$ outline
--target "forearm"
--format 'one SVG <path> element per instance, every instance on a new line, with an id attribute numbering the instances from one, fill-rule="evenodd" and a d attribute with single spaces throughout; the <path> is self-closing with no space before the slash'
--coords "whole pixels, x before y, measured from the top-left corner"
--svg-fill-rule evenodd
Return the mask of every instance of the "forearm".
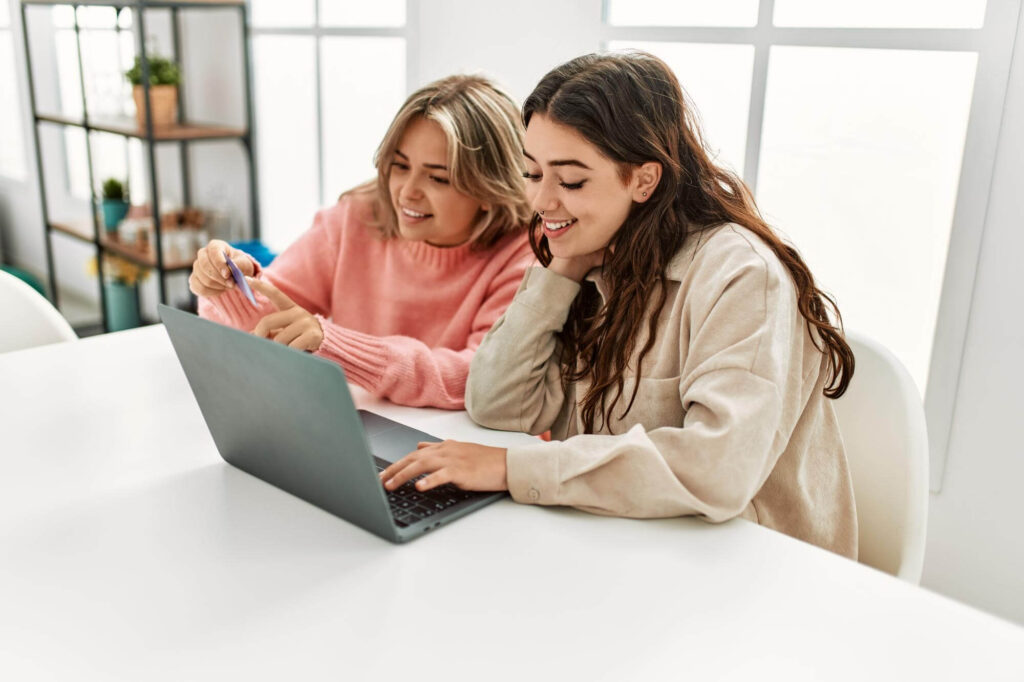
<path id="1" fill-rule="evenodd" d="M 398 404 L 421 407 L 425 406 L 456 410 L 464 408 L 464 394 L 472 351 L 432 348 L 417 339 L 403 336 L 380 337 L 341 327 L 319 317 L 325 338 L 316 354 L 341 365 L 350 381 L 377 396 Z"/>
<path id="2" fill-rule="evenodd" d="M 579 291 L 579 284 L 539 268 L 529 270 L 523 284 L 510 306 L 486 336 L 472 361 L 466 398 L 467 410 L 476 423 L 492 428 L 538 433 L 548 430 L 559 414 L 565 399 L 561 381 L 559 354 L 560 348 L 556 336 L 564 324 L 570 305 Z"/>
<path id="3" fill-rule="evenodd" d="M 572 506 L 596 513 L 639 518 L 701 515 L 712 521 L 724 521 L 742 514 L 771 472 L 780 451 L 778 394 L 772 383 L 735 369 L 729 384 L 741 398 L 710 401 L 708 406 L 693 405 L 683 426 L 655 428 L 649 431 L 639 424 L 622 435 L 578 435 L 563 441 L 509 448 L 507 456 L 509 490 L 518 502 Z"/>

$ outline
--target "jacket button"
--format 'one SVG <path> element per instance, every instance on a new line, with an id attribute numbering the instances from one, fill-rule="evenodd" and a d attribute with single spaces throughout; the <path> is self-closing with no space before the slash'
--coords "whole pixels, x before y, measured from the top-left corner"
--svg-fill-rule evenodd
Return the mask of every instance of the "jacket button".
<path id="1" fill-rule="evenodd" d="M 531 488 L 528 493 L 529 500 L 532 502 L 538 501 L 540 497 L 540 492 L 535 488 Z"/>

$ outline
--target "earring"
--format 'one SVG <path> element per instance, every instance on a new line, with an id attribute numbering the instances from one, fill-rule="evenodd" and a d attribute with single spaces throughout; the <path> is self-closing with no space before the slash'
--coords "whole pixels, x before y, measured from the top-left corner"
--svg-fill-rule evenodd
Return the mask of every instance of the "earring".
<path id="1" fill-rule="evenodd" d="M 543 210 L 539 210 L 538 213 L 539 215 L 543 216 L 545 212 Z"/>
<path id="2" fill-rule="evenodd" d="M 648 194 L 645 190 L 643 193 L 642 191 L 642 196 L 645 197 L 647 197 L 647 193 Z"/>

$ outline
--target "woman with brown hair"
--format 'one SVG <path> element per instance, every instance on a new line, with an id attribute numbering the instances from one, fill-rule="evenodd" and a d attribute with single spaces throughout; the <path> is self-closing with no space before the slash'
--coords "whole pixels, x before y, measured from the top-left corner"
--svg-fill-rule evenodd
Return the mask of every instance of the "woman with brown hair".
<path id="1" fill-rule="evenodd" d="M 855 366 L 834 302 L 818 288 L 802 258 L 764 223 L 744 182 L 709 158 L 693 112 L 670 68 L 650 54 L 630 53 L 579 57 L 547 74 L 524 104 L 527 193 L 536 212 L 530 241 L 543 267 L 530 268 L 511 306 L 488 334 L 472 362 L 466 400 L 468 413 L 483 426 L 538 434 L 551 430 L 552 441 L 505 449 L 453 442 L 424 446 L 383 473 L 388 489 L 427 472 L 415 485 L 423 489 L 450 482 L 468 489 L 508 489 L 519 502 L 573 506 L 596 513 L 634 517 L 696 515 L 717 522 L 740 516 L 853 558 L 857 552 L 856 517 L 850 476 L 831 399 L 843 395 Z"/>

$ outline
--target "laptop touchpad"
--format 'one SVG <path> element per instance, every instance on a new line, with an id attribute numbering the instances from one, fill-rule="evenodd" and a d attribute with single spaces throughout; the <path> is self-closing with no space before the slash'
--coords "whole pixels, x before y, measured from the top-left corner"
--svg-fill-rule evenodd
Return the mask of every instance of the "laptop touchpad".
<path id="1" fill-rule="evenodd" d="M 359 412 L 370 448 L 374 455 L 389 462 L 395 462 L 410 453 L 415 451 L 419 442 L 438 442 L 442 440 L 426 433 L 396 422 L 371 412 L 360 410 Z"/>
<path id="2" fill-rule="evenodd" d="M 378 457 L 389 462 L 394 462 L 415 451 L 419 442 L 427 441 L 438 442 L 439 439 L 407 427 L 396 427 L 367 436 L 372 453 Z"/>

